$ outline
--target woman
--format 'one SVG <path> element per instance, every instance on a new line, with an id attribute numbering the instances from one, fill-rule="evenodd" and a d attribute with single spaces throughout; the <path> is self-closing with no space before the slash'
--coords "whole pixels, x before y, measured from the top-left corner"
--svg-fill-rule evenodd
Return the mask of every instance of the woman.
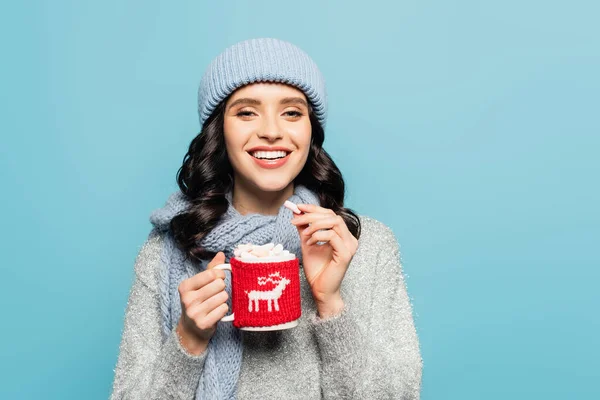
<path id="1" fill-rule="evenodd" d="M 324 79 L 312 59 L 296 46 L 278 39 L 245 40 L 228 48 L 211 62 L 201 81 L 199 92 L 200 133 L 191 143 L 177 177 L 180 190 L 170 196 L 165 206 L 152 214 L 153 229 L 135 261 L 135 279 L 130 293 L 111 399 L 377 399 L 384 398 L 419 399 L 422 362 L 410 304 L 403 277 L 398 244 L 392 231 L 384 224 L 343 207 L 344 183 L 341 173 L 323 148 L 327 103 Z M 228 313 L 229 276 L 213 267 L 228 260 L 237 244 L 279 242 L 299 257 L 301 265 L 302 317 L 297 328 L 271 332 L 241 332 L 230 324 L 218 321 Z M 297 204 L 303 214 L 296 216 L 282 205 L 287 199 Z"/>

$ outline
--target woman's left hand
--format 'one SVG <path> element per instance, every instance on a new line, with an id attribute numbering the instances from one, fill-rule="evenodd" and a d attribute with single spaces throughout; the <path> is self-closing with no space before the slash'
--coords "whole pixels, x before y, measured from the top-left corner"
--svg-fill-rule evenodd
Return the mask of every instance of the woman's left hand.
<path id="1" fill-rule="evenodd" d="M 310 204 L 297 204 L 298 208 L 305 214 L 295 215 L 291 221 L 297 228 L 300 235 L 304 271 L 321 317 L 338 314 L 344 306 L 340 293 L 341 284 L 349 265 L 358 247 L 358 241 L 350 232 L 343 218 L 330 209 L 325 208 Z M 327 242 L 319 246 L 317 242 Z"/>

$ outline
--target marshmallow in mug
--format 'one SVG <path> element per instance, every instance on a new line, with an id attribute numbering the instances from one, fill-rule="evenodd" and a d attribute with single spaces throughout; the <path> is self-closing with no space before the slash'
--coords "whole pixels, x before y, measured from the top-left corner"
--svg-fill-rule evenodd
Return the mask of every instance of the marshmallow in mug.
<path id="1" fill-rule="evenodd" d="M 249 243 L 247 244 L 241 244 L 236 248 L 234 250 L 234 256 L 242 261 L 253 262 L 272 262 L 293 260 L 295 258 L 295 254 L 283 249 L 283 245 L 279 244 L 270 243 L 263 245 L 254 245 Z"/>

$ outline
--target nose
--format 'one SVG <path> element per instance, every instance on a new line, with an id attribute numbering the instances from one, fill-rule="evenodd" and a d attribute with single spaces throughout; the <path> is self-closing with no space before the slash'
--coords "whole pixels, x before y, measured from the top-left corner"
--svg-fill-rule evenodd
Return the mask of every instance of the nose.
<path id="1" fill-rule="evenodd" d="M 273 117 L 266 117 L 258 133 L 258 136 L 263 139 L 266 139 L 270 141 L 274 141 L 283 137 L 282 131 L 277 122 L 277 119 Z"/>

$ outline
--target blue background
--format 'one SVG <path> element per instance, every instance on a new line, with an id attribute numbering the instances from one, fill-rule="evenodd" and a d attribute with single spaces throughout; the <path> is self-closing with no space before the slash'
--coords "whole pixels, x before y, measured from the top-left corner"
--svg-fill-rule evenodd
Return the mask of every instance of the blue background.
<path id="1" fill-rule="evenodd" d="M 599 6 L 594 1 L 387 1 L 220 2 L 100 1 L 4 2 L 0 9 L 2 62 L 0 174 L 5 225 L 2 234 L 2 307 L 0 399 L 106 399 L 110 393 L 135 256 L 151 228 L 147 217 L 176 189 L 175 176 L 190 141 L 197 134 L 196 89 L 201 75 L 211 59 L 228 45 L 252 37 L 272 36 L 291 41 L 307 51 L 319 65 L 328 83 L 330 111 L 325 145 L 344 174 L 348 189 L 347 206 L 390 225 L 399 239 L 424 360 L 422 399 L 600 399 L 599 252 L 600 49 Z"/>

